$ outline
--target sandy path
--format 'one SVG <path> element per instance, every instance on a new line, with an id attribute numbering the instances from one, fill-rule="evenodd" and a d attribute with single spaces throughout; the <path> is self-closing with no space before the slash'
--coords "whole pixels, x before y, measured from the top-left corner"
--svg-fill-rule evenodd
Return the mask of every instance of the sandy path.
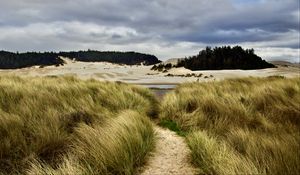
<path id="1" fill-rule="evenodd" d="M 190 165 L 189 155 L 190 151 L 185 142 L 183 138 L 177 135 L 173 132 L 169 130 L 158 127 L 155 127 L 155 132 L 156 130 L 157 136 L 156 147 L 153 153 L 150 155 L 149 160 L 145 167 L 143 169 L 141 175 L 172 175 L 170 174 L 179 175 L 190 175 L 197 174 L 197 170 Z"/>

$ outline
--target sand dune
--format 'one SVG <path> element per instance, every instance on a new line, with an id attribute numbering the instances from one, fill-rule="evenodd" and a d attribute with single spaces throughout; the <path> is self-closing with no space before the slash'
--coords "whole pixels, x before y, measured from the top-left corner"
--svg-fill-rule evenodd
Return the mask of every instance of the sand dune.
<path id="1" fill-rule="evenodd" d="M 83 79 L 93 78 L 100 80 L 117 81 L 121 81 L 129 83 L 142 84 L 170 84 L 187 82 L 196 81 L 204 81 L 221 80 L 227 78 L 234 78 L 254 76 L 255 77 L 264 77 L 278 75 L 282 76 L 291 77 L 300 76 L 300 68 L 293 66 L 280 66 L 277 68 L 266 69 L 256 70 L 215 70 L 197 71 L 193 71 L 183 68 L 173 68 L 167 72 L 164 73 L 150 70 L 152 66 L 139 66 L 135 65 L 131 66 L 125 65 L 120 65 L 104 62 L 82 62 L 74 61 L 64 58 L 66 65 L 57 67 L 51 66 L 40 68 L 37 66 L 28 68 L 9 70 L 0 70 L 0 74 L 11 74 L 23 76 L 48 76 L 71 75 L 75 75 Z M 190 73 L 200 74 L 204 74 L 200 77 L 183 77 L 175 76 L 171 77 L 165 75 L 169 74 L 176 75 L 181 75 L 192 74 Z"/>

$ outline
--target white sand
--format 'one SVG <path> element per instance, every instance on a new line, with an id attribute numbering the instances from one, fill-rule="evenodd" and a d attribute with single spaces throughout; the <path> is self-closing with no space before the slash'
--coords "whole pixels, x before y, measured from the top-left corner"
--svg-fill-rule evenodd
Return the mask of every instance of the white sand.
<path id="1" fill-rule="evenodd" d="M 75 75 L 81 78 L 85 79 L 92 78 L 100 80 L 117 81 L 121 81 L 129 83 L 142 84 L 172 84 L 195 81 L 206 81 L 219 80 L 227 78 L 249 77 L 250 76 L 259 77 L 263 77 L 275 75 L 280 75 L 290 77 L 300 76 L 300 68 L 291 66 L 287 67 L 282 66 L 278 68 L 265 69 L 257 70 L 219 70 L 197 71 L 191 71 L 187 69 L 183 68 L 174 68 L 166 73 L 159 72 L 150 70 L 152 66 L 130 66 L 126 65 L 122 66 L 120 65 L 102 62 L 74 62 L 70 60 L 65 59 L 67 63 L 63 66 L 55 67 L 56 66 L 51 66 L 40 68 L 36 66 L 28 68 L 9 70 L 0 70 L 0 74 L 11 74 L 23 76 L 47 76 L 70 75 Z M 170 73 L 171 74 L 178 75 L 190 73 L 198 74 L 202 73 L 204 75 L 200 78 L 192 77 L 167 77 L 165 76 Z M 212 75 L 212 77 L 208 78 L 203 77 L 208 76 Z"/>

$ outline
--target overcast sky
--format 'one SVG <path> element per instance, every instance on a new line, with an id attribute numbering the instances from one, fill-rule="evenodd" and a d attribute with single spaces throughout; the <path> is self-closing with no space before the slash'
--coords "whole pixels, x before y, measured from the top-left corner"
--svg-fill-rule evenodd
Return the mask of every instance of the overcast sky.
<path id="1" fill-rule="evenodd" d="M 62 51 L 91 49 L 102 50 L 135 51 L 153 54 L 162 60 L 173 58 L 195 55 L 206 46 L 240 45 L 246 48 L 254 48 L 257 54 L 268 60 L 286 60 L 299 63 L 299 0 L 0 0 L 0 50 L 19 51 Z"/>

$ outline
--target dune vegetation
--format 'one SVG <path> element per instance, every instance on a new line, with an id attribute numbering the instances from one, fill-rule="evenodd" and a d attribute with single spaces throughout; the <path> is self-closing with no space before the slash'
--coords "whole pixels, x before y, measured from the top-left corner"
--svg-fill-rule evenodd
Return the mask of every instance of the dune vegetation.
<path id="1" fill-rule="evenodd" d="M 184 137 L 191 151 L 192 163 L 204 174 L 298 174 L 300 170 L 300 78 L 289 78 L 279 77 L 257 78 L 231 79 L 215 82 L 189 83 L 182 84 L 165 96 L 160 104 L 148 89 L 122 83 L 100 82 L 92 79 L 88 80 L 80 80 L 74 77 L 66 76 L 61 77 L 25 78 L 14 76 L 0 76 L 0 174 L 27 174 L 31 175 L 40 174 L 136 174 L 138 169 L 146 161 L 148 152 L 153 149 L 155 140 L 153 126 L 151 119 L 159 120 L 160 125 L 167 127 Z"/>
<path id="2" fill-rule="evenodd" d="M 191 155 L 193 163 L 205 174 L 299 174 L 300 168 L 300 78 L 295 78 L 289 79 L 281 77 L 270 77 L 266 78 L 258 78 L 230 79 L 218 82 L 190 83 L 180 85 L 172 92 L 166 95 L 161 105 L 160 123 L 174 130 L 179 134 L 185 136 L 187 143 L 192 151 Z"/>
<path id="3" fill-rule="evenodd" d="M 144 163 L 146 154 L 154 147 L 154 132 L 149 117 L 156 116 L 157 103 L 150 91 L 145 88 L 136 87 L 121 83 L 100 82 L 93 80 L 81 80 L 71 77 L 22 78 L 14 76 L 0 76 L 0 174 L 101 174 L 133 174 L 138 166 Z"/>

